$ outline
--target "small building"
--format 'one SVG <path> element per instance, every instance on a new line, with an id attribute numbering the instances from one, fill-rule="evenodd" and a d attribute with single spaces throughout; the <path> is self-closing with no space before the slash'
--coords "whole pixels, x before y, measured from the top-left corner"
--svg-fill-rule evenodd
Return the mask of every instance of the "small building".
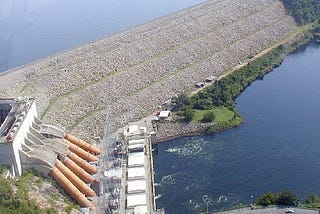
<path id="1" fill-rule="evenodd" d="M 165 119 L 169 117 L 170 115 L 170 111 L 161 111 L 159 115 L 158 114 L 159 119 Z"/>
<path id="2" fill-rule="evenodd" d="M 213 76 L 210 76 L 206 78 L 206 82 L 214 82 L 217 78 L 218 77 L 211 75 Z"/>
<path id="3" fill-rule="evenodd" d="M 197 82 L 195 86 L 198 88 L 201 88 L 205 86 L 205 83 L 203 82 Z"/>

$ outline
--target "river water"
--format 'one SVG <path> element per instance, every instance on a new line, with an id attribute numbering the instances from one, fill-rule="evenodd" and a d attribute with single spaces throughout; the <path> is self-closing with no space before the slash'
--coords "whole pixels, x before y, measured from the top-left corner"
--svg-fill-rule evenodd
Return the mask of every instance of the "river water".
<path id="1" fill-rule="evenodd" d="M 209 208 L 211 210 L 240 203 L 247 203 L 265 191 L 279 191 L 285 189 L 295 190 L 302 198 L 309 193 L 320 193 L 320 163 L 319 159 L 320 143 L 320 133 L 318 123 L 320 119 L 320 84 L 318 84 L 320 77 L 320 47 L 310 44 L 306 49 L 287 57 L 281 66 L 265 77 L 263 81 L 255 81 L 237 100 L 237 107 L 246 122 L 237 128 L 214 135 L 189 137 L 177 139 L 159 145 L 155 159 L 156 180 L 160 184 L 156 189 L 160 197 L 157 201 L 158 207 L 165 207 L 168 213 L 196 213 L 205 207 L 201 196 L 207 195 L 211 201 Z M 206 0 L 116 0 L 94 0 L 90 1 L 80 0 L 63 1 L 59 0 L 5 0 L 0 2 L 0 72 L 86 43 L 129 28 L 199 3 Z"/>
<path id="2" fill-rule="evenodd" d="M 215 210 L 241 203 L 248 204 L 264 192 L 271 191 L 294 190 L 302 200 L 310 193 L 320 194 L 320 131 L 319 127 L 320 115 L 320 47 L 313 44 L 302 50 L 285 58 L 281 66 L 275 69 L 261 81 L 256 81 L 243 92 L 237 99 L 237 109 L 244 119 L 244 124 L 239 127 L 213 135 L 186 137 L 175 139 L 158 145 L 154 161 L 155 162 L 156 182 L 160 185 L 155 189 L 160 198 L 156 200 L 158 207 L 164 207 L 169 214 L 180 213 L 196 213 L 204 209 L 203 195 L 207 195 L 210 201 L 209 210 Z"/>
<path id="3" fill-rule="evenodd" d="M 129 28 L 149 21 L 205 1 L 206 0 L 103 0 L 41 0 L 0 0 L 0 72 L 21 65 L 32 62 L 33 61 L 86 43 Z"/>

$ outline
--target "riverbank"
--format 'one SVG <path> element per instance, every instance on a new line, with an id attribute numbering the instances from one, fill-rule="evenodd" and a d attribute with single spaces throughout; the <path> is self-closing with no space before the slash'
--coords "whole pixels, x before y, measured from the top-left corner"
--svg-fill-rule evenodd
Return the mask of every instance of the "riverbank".
<path id="1" fill-rule="evenodd" d="M 176 119 L 158 124 L 157 134 L 158 142 L 162 142 L 179 137 L 203 134 L 210 134 L 236 127 L 242 124 L 243 120 L 234 107 L 235 105 L 235 100 L 245 89 L 248 86 L 254 81 L 258 79 L 262 79 L 265 75 L 280 65 L 285 56 L 304 46 L 314 38 L 312 34 L 312 25 L 305 25 L 298 37 L 293 40 L 289 39 L 283 41 L 276 44 L 253 57 L 244 64 L 239 65 L 235 68 L 225 72 L 228 75 L 221 76 L 217 82 L 211 84 L 207 87 L 191 93 L 191 100 L 193 100 L 191 104 L 182 103 L 179 109 L 187 109 L 193 108 L 194 113 L 197 110 L 196 115 L 200 111 L 208 111 L 214 107 L 208 103 L 216 102 L 229 108 L 231 112 L 235 112 L 233 117 L 223 117 L 225 120 L 215 120 L 210 123 L 201 123 L 199 118 L 188 123 L 178 121 L 184 121 L 180 119 L 176 120 Z M 223 93 L 214 96 L 215 91 L 222 91 Z M 216 101 L 223 98 L 223 101 Z M 225 94 L 230 94 L 229 97 Z"/>

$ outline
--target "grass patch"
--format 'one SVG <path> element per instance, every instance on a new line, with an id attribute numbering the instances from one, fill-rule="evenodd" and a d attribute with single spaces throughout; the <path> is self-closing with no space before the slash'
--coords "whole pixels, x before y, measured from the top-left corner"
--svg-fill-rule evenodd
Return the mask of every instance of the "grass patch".
<path id="1" fill-rule="evenodd" d="M 192 121 L 193 123 L 197 123 L 201 122 L 204 115 L 208 112 L 213 110 L 214 114 L 215 114 L 215 118 L 213 122 L 219 123 L 220 122 L 227 122 L 233 120 L 237 120 L 234 122 L 241 123 L 242 121 L 242 119 L 237 112 L 234 111 L 229 109 L 229 108 L 222 106 L 218 107 L 213 107 L 213 109 L 207 110 L 199 110 L 195 109 L 194 112 L 195 113 L 193 118 Z"/>

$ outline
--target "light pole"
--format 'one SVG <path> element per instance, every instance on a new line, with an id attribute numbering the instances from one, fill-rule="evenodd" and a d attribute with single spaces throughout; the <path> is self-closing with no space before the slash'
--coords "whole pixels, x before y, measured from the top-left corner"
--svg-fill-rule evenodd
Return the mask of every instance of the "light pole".
<path id="1" fill-rule="evenodd" d="M 210 202 L 211 204 L 211 200 L 207 195 L 203 195 L 202 198 L 203 201 L 206 205 L 206 213 L 208 214 L 209 213 L 208 209 Z"/>
<path id="2" fill-rule="evenodd" d="M 251 209 L 253 209 L 254 205 L 253 204 L 253 200 L 254 196 L 252 194 L 250 197 L 251 204 L 250 205 Z"/>

